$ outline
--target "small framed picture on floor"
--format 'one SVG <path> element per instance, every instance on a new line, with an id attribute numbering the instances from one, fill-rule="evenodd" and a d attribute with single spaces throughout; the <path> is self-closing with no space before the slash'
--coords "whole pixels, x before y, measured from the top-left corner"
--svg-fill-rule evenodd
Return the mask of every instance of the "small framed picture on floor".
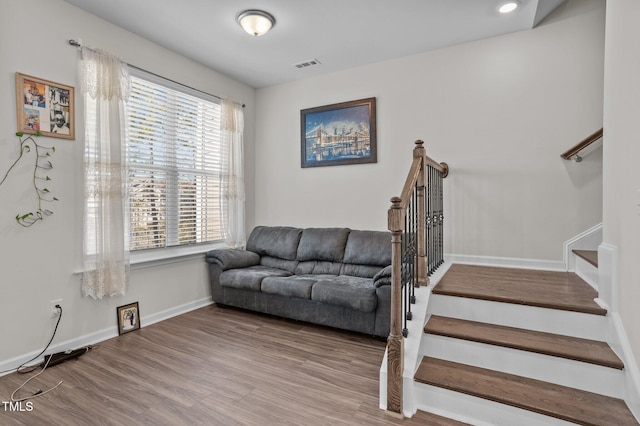
<path id="1" fill-rule="evenodd" d="M 140 322 L 138 301 L 130 304 L 121 306 L 117 308 L 118 328 L 119 335 L 120 335 L 136 330 L 140 328 Z"/>

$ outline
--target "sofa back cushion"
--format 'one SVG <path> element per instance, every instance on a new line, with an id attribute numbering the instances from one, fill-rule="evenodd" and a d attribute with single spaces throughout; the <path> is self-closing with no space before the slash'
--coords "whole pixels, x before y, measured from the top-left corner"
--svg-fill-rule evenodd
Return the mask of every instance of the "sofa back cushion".
<path id="1" fill-rule="evenodd" d="M 254 252 L 261 256 L 269 256 L 282 259 L 291 260 L 296 260 L 296 256 L 302 232 L 302 229 L 290 227 L 277 227 L 258 226 L 253 229 L 247 241 L 247 250 Z"/>
<path id="2" fill-rule="evenodd" d="M 345 247 L 350 230 L 347 228 L 307 228 L 302 231 L 298 247 L 297 256 L 298 261 L 315 261 L 342 262 L 345 251 Z"/>
<path id="3" fill-rule="evenodd" d="M 366 231 L 352 230 L 349 235 L 346 245 L 343 262 L 347 264 L 366 265 L 384 267 L 391 264 L 391 254 L 392 250 L 391 243 L 391 233 L 380 231 Z"/>
<path id="4" fill-rule="evenodd" d="M 288 271 L 294 273 L 299 262 L 294 260 L 289 260 L 268 256 L 267 255 L 260 257 L 259 264 L 265 266 L 272 268 L 280 269 Z"/>

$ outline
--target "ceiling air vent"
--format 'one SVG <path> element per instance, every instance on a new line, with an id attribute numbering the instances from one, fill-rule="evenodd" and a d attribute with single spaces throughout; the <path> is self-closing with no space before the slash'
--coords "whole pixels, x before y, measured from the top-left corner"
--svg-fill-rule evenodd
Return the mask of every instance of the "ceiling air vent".
<path id="1" fill-rule="evenodd" d="M 312 66 L 319 65 L 320 63 L 320 61 L 316 59 L 311 59 L 293 65 L 299 69 L 307 68 Z"/>

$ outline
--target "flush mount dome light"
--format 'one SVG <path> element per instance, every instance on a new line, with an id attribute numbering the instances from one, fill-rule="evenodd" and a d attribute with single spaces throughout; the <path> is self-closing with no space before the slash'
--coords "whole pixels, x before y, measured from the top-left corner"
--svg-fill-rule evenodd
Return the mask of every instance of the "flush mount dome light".
<path id="1" fill-rule="evenodd" d="M 499 12 L 503 14 L 511 13 L 517 9 L 519 5 L 518 2 L 512 1 L 511 2 L 507 2 L 500 5 L 498 9 Z"/>
<path id="2" fill-rule="evenodd" d="M 240 26 L 248 33 L 256 37 L 266 34 L 275 24 L 275 18 L 270 14 L 264 11 L 258 10 L 245 10 L 238 15 L 236 19 Z"/>

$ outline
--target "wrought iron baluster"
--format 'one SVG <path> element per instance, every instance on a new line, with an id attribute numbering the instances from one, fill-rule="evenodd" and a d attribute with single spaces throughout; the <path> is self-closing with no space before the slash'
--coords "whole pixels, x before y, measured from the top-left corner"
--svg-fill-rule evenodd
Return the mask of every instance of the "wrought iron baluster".
<path id="1" fill-rule="evenodd" d="M 433 195 L 434 189 L 433 168 L 430 166 L 427 167 L 428 183 L 428 192 L 427 197 L 429 201 L 428 206 L 426 212 L 428 243 L 429 250 L 428 251 L 428 275 L 432 275 L 431 274 L 433 270 L 434 254 L 434 240 L 433 236 L 434 224 L 433 219 L 434 199 Z"/>
<path id="2" fill-rule="evenodd" d="M 412 249 L 413 271 L 413 276 L 411 281 L 410 302 L 408 313 L 408 319 L 412 320 L 411 305 L 416 303 L 415 292 L 416 281 L 418 280 L 418 263 L 417 259 L 418 253 L 418 202 L 418 187 L 416 186 L 413 191 L 411 204 L 412 206 L 412 212 L 411 219 L 412 229 L 411 233 L 412 237 Z"/>
<path id="3" fill-rule="evenodd" d="M 438 171 L 437 174 L 438 183 L 439 191 L 438 189 L 439 207 L 439 253 L 438 262 L 436 268 L 440 266 L 444 261 L 444 239 L 443 235 L 444 229 L 444 221 L 443 190 L 443 180 L 442 173 Z"/>
<path id="4" fill-rule="evenodd" d="M 434 231 L 437 224 L 434 220 L 433 213 L 435 206 L 435 197 L 434 199 L 435 183 L 433 169 L 430 165 L 429 168 L 429 179 L 431 184 L 430 187 L 430 194 L 429 194 L 431 202 L 430 207 L 428 214 L 430 218 L 430 241 L 431 247 L 429 267 L 429 273 L 431 274 L 433 271 L 434 261 L 436 249 L 436 241 L 434 237 L 435 235 Z"/>
<path id="5" fill-rule="evenodd" d="M 427 198 L 426 219 L 428 268 L 428 275 L 431 275 L 444 261 L 444 240 L 443 236 L 444 226 L 443 201 L 443 175 L 441 171 L 429 165 L 428 169 Z"/>

